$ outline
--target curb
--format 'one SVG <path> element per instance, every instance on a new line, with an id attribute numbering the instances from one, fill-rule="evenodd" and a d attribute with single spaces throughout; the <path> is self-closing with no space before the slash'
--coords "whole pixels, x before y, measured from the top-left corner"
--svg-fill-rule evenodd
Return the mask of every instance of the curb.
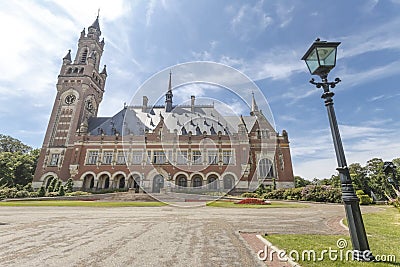
<path id="1" fill-rule="evenodd" d="M 260 240 L 266 245 L 272 249 L 273 251 L 277 252 L 282 251 L 277 247 L 275 246 L 270 242 L 264 238 L 260 235 L 256 235 L 256 237 Z M 282 259 L 286 262 L 290 264 L 293 267 L 300 267 L 302 266 L 298 263 L 292 260 L 286 256 L 285 255 Z"/>

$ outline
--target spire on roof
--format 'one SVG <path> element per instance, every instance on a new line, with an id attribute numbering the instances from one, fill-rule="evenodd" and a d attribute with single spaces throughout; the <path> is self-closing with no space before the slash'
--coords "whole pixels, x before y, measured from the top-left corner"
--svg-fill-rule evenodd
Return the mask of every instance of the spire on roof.
<path id="1" fill-rule="evenodd" d="M 172 97 L 173 99 L 172 88 L 172 72 L 170 71 L 169 79 L 169 83 L 168 90 L 165 96 L 166 96 L 165 105 L 165 111 L 167 112 L 171 112 L 172 110 Z"/>
<path id="2" fill-rule="evenodd" d="M 68 52 L 64 58 L 63 57 L 63 61 L 67 63 L 71 63 L 71 50 L 68 50 Z"/>
<path id="3" fill-rule="evenodd" d="M 250 115 L 254 116 L 255 115 L 259 112 L 259 110 L 255 100 L 254 93 L 253 91 L 252 93 L 252 103 Z"/>
<path id="4" fill-rule="evenodd" d="M 100 74 L 102 74 L 106 76 L 107 76 L 107 74 L 106 65 L 104 65 L 103 69 Z"/>
<path id="5" fill-rule="evenodd" d="M 90 34 L 94 34 L 98 37 L 97 38 L 101 35 L 101 32 L 99 22 L 99 14 L 98 14 L 95 20 L 92 24 L 92 25 L 88 27 L 88 33 Z M 89 38 L 89 35 L 88 36 Z"/>

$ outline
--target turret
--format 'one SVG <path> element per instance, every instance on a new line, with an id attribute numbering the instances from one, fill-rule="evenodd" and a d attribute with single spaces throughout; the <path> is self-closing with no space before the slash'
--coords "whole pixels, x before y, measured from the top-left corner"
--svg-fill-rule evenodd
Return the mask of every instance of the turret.
<path id="1" fill-rule="evenodd" d="M 172 91 L 172 84 L 171 79 L 172 73 L 170 70 L 169 85 L 168 90 L 165 96 L 166 96 L 165 105 L 165 111 L 167 112 L 171 112 L 172 110 L 172 100 L 173 96 Z"/>

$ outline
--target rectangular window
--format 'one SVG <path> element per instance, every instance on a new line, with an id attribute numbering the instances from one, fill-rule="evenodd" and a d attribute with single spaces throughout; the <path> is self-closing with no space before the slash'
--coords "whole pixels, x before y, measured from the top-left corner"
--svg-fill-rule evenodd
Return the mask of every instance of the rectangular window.
<path id="1" fill-rule="evenodd" d="M 164 151 L 154 151 L 153 156 L 153 163 L 156 164 L 164 164 L 166 161 L 166 157 Z"/>
<path id="2" fill-rule="evenodd" d="M 217 150 L 209 150 L 208 153 L 208 164 L 218 164 L 218 154 Z"/>
<path id="3" fill-rule="evenodd" d="M 60 154 L 51 154 L 51 158 L 50 161 L 49 166 L 57 166 L 59 162 Z"/>
<path id="4" fill-rule="evenodd" d="M 192 151 L 192 160 L 193 164 L 202 164 L 202 158 L 201 151 L 200 151 L 194 150 L 196 151 Z"/>
<path id="5" fill-rule="evenodd" d="M 118 151 L 117 158 L 117 164 L 122 165 L 126 164 L 126 162 L 125 153 L 122 151 Z"/>
<path id="6" fill-rule="evenodd" d="M 141 151 L 133 151 L 132 154 L 132 164 L 141 164 L 143 160 L 142 155 L 143 157 L 143 152 Z"/>
<path id="7" fill-rule="evenodd" d="M 87 160 L 87 164 L 91 165 L 95 165 L 96 164 L 98 160 L 98 156 L 99 152 L 97 151 L 89 151 L 88 154 Z"/>
<path id="8" fill-rule="evenodd" d="M 188 161 L 187 156 L 188 156 L 187 151 L 179 151 L 177 154 L 177 164 L 181 164 L 182 165 L 187 164 L 187 159 Z"/>
<path id="9" fill-rule="evenodd" d="M 233 151 L 223 151 L 223 164 L 226 165 L 231 164 L 233 163 L 232 152 Z"/>
<path id="10" fill-rule="evenodd" d="M 111 164 L 113 159 L 113 151 L 104 151 L 103 154 L 103 164 Z"/>

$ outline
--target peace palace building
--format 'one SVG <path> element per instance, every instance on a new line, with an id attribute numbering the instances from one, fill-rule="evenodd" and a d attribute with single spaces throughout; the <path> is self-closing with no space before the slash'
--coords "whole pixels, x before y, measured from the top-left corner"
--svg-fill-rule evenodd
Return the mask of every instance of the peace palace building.
<path id="1" fill-rule="evenodd" d="M 103 97 L 107 75 L 106 67 L 100 68 L 100 61 L 105 43 L 104 39 L 100 40 L 101 33 L 98 17 L 91 26 L 81 32 L 75 59 L 71 60 L 71 51 L 64 57 L 57 83 L 57 93 L 34 177 L 33 184 L 35 188 L 45 185 L 53 176 L 65 182 L 72 177 L 75 190 L 96 190 L 118 188 L 125 188 L 152 193 L 175 192 L 231 191 L 237 193 L 254 190 L 260 183 L 278 187 L 294 187 L 294 181 L 288 136 L 284 129 L 281 134 L 277 133 L 259 109 L 253 95 L 251 109 L 248 116 L 225 116 L 220 114 L 213 104 L 207 105 L 196 104 L 196 98 L 192 95 L 189 105 L 174 105 L 171 74 L 165 79 L 165 105 L 149 106 L 147 96 L 142 96 L 142 105 L 126 106 L 112 117 L 98 117 L 97 112 Z"/>

